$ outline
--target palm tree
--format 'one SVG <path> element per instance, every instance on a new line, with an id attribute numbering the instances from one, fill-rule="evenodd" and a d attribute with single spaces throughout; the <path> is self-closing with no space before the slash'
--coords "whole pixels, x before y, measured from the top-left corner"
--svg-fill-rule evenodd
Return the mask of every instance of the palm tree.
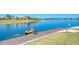
<path id="1" fill-rule="evenodd" d="M 12 17 L 11 15 L 7 14 L 6 17 L 9 21 Z"/>

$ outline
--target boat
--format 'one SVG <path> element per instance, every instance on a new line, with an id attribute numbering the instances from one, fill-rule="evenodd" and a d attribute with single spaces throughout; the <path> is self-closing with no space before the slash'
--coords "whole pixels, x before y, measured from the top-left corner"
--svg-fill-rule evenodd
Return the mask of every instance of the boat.
<path id="1" fill-rule="evenodd" d="M 25 31 L 25 34 L 29 34 L 34 32 L 34 30 L 29 30 Z"/>

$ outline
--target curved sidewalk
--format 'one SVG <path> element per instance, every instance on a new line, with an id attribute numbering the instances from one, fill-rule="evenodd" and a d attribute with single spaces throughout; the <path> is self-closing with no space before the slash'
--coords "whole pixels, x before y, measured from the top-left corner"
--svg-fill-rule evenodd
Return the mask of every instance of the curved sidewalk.
<path id="1" fill-rule="evenodd" d="M 57 31 L 63 30 L 63 28 L 56 28 L 58 29 L 54 29 L 46 31 L 40 32 L 37 34 L 36 35 L 32 34 L 31 34 L 24 36 L 11 39 L 2 41 L 0 41 L 0 45 L 16 45 L 22 43 L 26 41 L 32 40 L 36 38 L 38 38 L 42 36 L 47 35 L 51 33 L 53 33 Z"/>

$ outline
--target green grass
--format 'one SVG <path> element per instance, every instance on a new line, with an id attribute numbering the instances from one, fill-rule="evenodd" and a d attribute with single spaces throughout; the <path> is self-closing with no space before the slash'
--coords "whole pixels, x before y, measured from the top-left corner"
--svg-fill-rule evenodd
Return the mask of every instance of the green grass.
<path id="1" fill-rule="evenodd" d="M 0 24 L 12 24 L 21 23 L 30 22 L 37 21 L 35 20 L 0 20 Z"/>
<path id="2" fill-rule="evenodd" d="M 79 44 L 79 33 L 75 33 L 68 32 L 64 33 L 61 33 L 49 35 L 45 37 L 41 38 L 38 40 L 33 41 L 29 43 L 26 44 L 31 45 L 72 45 Z"/>

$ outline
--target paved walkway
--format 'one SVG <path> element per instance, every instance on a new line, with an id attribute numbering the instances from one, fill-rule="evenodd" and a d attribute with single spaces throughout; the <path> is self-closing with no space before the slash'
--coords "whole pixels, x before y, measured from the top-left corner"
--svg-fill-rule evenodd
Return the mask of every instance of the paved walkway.
<path id="1" fill-rule="evenodd" d="M 75 28 L 72 30 L 79 30 L 79 28 Z"/>
<path id="2" fill-rule="evenodd" d="M 31 34 L 24 36 L 11 39 L 2 41 L 0 41 L 0 45 L 16 45 L 22 43 L 26 41 L 32 40 L 39 37 L 52 33 L 57 32 L 55 31 L 64 30 L 61 28 L 56 28 L 58 29 L 54 29 L 46 31 L 40 32 L 37 34 L 36 35 L 32 34 Z"/>

